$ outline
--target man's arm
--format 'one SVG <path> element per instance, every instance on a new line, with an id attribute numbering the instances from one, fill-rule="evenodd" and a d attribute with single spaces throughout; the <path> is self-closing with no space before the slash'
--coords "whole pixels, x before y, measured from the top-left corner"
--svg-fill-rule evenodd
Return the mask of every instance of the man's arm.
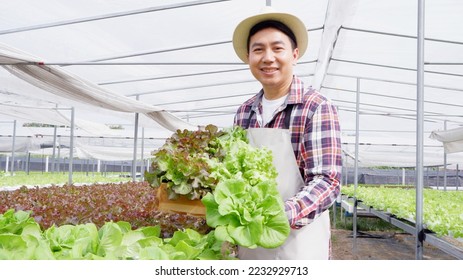
<path id="1" fill-rule="evenodd" d="M 317 217 L 330 207 L 335 201 L 340 191 L 340 182 L 342 166 L 340 131 L 340 127 L 336 108 L 330 103 L 326 101 L 319 105 L 312 118 L 307 122 L 301 147 L 302 163 L 304 166 L 304 180 L 306 184 L 296 195 L 285 202 L 285 210 L 292 228 L 299 228 L 310 223 Z"/>

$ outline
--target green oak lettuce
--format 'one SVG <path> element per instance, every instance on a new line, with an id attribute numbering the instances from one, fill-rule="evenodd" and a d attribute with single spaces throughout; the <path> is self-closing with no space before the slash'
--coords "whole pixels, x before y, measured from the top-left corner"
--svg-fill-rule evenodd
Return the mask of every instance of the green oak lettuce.
<path id="1" fill-rule="evenodd" d="M 284 209 L 284 205 L 277 188 L 276 178 L 278 174 L 273 164 L 273 155 L 269 149 L 252 147 L 248 143 L 245 130 L 239 127 L 235 127 L 224 131 L 227 133 L 217 138 L 218 145 L 225 153 L 220 160 L 213 158 L 208 161 L 211 168 L 211 177 L 216 178 L 218 183 L 213 192 L 206 195 L 202 200 L 206 208 L 206 216 L 207 224 L 215 229 L 215 235 L 217 239 L 250 248 L 262 247 L 267 248 L 274 248 L 282 245 L 289 235 L 290 227 Z"/>
<path id="2" fill-rule="evenodd" d="M 245 130 L 239 127 L 225 130 L 225 134 L 217 139 L 220 148 L 224 155 L 219 158 L 211 158 L 208 162 L 210 169 L 210 177 L 216 178 L 218 182 L 230 179 L 244 179 L 251 185 L 255 185 L 261 182 L 271 180 L 276 180 L 277 172 L 273 164 L 273 157 L 271 151 L 264 147 L 260 148 L 253 147 L 249 144 L 245 134 Z"/>
<path id="3" fill-rule="evenodd" d="M 284 206 L 276 187 L 275 181 L 268 180 L 257 183 L 255 186 L 251 186 L 246 180 L 234 179 L 228 179 L 220 182 L 213 193 L 208 194 L 201 200 L 206 207 L 206 217 L 208 225 L 215 228 L 215 235 L 218 240 L 226 241 L 238 245 L 250 248 L 255 248 L 258 246 L 266 248 L 274 248 L 282 245 L 288 236 L 290 231 L 289 223 L 284 211 Z"/>

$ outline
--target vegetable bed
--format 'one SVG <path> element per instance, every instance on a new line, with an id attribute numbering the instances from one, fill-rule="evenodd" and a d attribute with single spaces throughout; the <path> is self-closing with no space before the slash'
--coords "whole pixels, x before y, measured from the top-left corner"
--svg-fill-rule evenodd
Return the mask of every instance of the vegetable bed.
<path id="1" fill-rule="evenodd" d="M 61 187 L 31 188 L 24 187 L 15 191 L 0 191 L 0 220 L 0 259 L 224 259 L 233 258 L 233 247 L 216 240 L 204 218 L 183 214 L 157 211 L 155 191 L 146 182 L 130 183 L 87 185 L 82 186 L 66 185 Z"/>
<path id="2" fill-rule="evenodd" d="M 434 232 L 439 236 L 448 236 L 456 238 L 463 238 L 463 192 L 453 191 L 444 191 L 429 189 L 423 189 L 423 221 L 427 229 Z M 416 196 L 415 189 L 372 187 L 358 186 L 355 196 L 365 204 L 379 210 L 391 213 L 399 218 L 411 221 L 415 221 L 416 217 Z M 343 194 L 350 196 L 354 196 L 354 186 L 343 186 L 341 190 Z"/>
<path id="3" fill-rule="evenodd" d="M 23 187 L 14 191 L 0 191 L 0 214 L 10 209 L 30 211 L 32 216 L 42 229 L 46 229 L 54 225 L 58 226 L 68 224 L 74 225 L 86 223 L 93 223 L 98 227 L 109 221 L 129 221 L 133 229 L 145 226 L 160 225 L 161 237 L 171 237 L 176 230 L 187 228 L 191 228 L 203 233 L 210 231 L 204 218 L 181 214 L 158 211 L 157 206 L 156 190 L 152 188 L 145 182 L 128 182 L 118 184 L 114 183 L 85 185 L 79 186 L 71 185 L 29 188 Z"/>

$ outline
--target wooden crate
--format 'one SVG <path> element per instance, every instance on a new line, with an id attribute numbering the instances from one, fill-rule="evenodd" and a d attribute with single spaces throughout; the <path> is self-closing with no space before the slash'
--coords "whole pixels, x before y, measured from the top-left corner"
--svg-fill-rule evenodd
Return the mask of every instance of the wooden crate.
<path id="1" fill-rule="evenodd" d="M 158 206 L 158 210 L 172 212 L 190 214 L 190 215 L 199 216 L 205 217 L 206 213 L 206 209 L 201 200 L 191 200 L 185 197 L 181 196 L 177 199 L 173 200 L 168 199 L 167 188 L 166 190 L 167 185 L 163 183 L 157 190 Z"/>

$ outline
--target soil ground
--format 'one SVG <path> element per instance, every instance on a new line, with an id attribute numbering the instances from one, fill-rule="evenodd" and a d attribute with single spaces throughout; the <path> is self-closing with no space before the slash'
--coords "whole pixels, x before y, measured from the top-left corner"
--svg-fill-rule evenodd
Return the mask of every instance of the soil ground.
<path id="1" fill-rule="evenodd" d="M 332 229 L 332 259 L 337 260 L 415 260 L 415 237 L 409 234 L 405 233 L 391 231 L 383 232 L 358 232 L 354 248 L 354 240 L 352 230 L 336 229 Z M 454 260 L 456 258 L 425 242 L 423 249 L 423 260 Z"/>

